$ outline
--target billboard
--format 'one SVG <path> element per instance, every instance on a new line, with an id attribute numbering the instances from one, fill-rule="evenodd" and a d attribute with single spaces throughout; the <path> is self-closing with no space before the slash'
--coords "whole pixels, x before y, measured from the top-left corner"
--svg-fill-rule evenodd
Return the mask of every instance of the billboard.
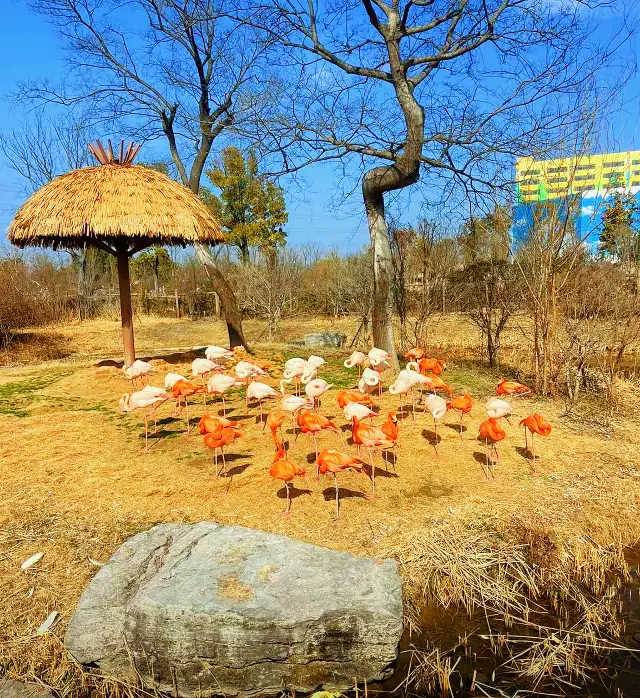
<path id="1" fill-rule="evenodd" d="M 544 160 L 539 160 L 529 157 L 519 158 L 516 163 L 516 198 L 512 236 L 516 243 L 525 240 L 531 228 L 534 212 L 538 204 L 552 202 L 574 215 L 577 233 L 591 248 L 596 249 L 602 225 L 602 214 L 617 192 L 634 195 L 640 201 L 640 151 L 622 152 Z"/>

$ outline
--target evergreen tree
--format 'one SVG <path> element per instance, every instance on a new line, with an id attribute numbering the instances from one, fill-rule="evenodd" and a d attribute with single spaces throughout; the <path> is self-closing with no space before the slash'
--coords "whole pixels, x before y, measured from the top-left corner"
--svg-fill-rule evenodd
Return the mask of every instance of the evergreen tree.
<path id="1" fill-rule="evenodd" d="M 288 219 L 282 188 L 259 173 L 257 158 L 254 151 L 249 151 L 246 156 L 236 147 L 228 146 L 222 153 L 222 159 L 213 170 L 206 173 L 211 182 L 220 192 L 219 197 L 207 191 L 203 193 L 204 200 L 209 205 L 227 233 L 229 243 L 238 247 L 242 264 L 248 263 L 250 246 L 259 246 L 271 259 L 274 255 L 275 249 L 286 242 L 286 234 L 282 227 Z"/>
<path id="2" fill-rule="evenodd" d="M 600 235 L 599 249 L 604 253 L 625 262 L 636 260 L 640 251 L 638 241 L 638 232 L 635 227 L 637 222 L 635 217 L 640 207 L 632 194 L 616 192 L 612 201 L 603 212 L 602 217 L 603 225 Z"/>

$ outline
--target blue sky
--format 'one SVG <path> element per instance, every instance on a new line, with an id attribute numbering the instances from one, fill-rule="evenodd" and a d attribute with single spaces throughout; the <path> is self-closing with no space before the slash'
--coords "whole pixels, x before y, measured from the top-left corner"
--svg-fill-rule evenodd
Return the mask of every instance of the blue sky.
<path id="1" fill-rule="evenodd" d="M 338 170 L 332 164 L 311 166 L 304 170 L 296 186 L 287 190 L 290 219 L 287 227 L 290 242 L 294 244 L 314 243 L 324 248 L 337 248 L 343 252 L 357 251 L 368 242 L 368 234 L 358 187 L 345 202 L 340 195 L 341 183 Z M 26 0 L 0 0 L 3 10 L 0 36 L 0 132 L 9 131 L 30 115 L 20 106 L 8 100 L 20 81 L 49 79 L 58 83 L 66 71 L 61 43 L 54 30 L 43 18 L 29 10 Z M 627 86 L 615 105 L 617 112 L 608 122 L 600 138 L 610 151 L 640 148 L 640 103 L 638 99 L 640 83 L 636 76 Z M 2 160 L 0 155 L 0 246 L 6 243 L 5 231 L 13 214 L 25 197 L 22 180 Z M 415 189 L 394 206 L 405 221 L 416 219 L 420 213 L 423 193 L 430 189 L 428 181 L 425 188 Z M 617 24 L 616 15 L 604 16 L 599 28 L 604 34 Z M 629 45 L 622 54 L 623 58 L 631 56 L 636 46 Z M 99 137 L 111 136 L 117 140 L 119 134 L 95 134 Z M 150 145 L 145 159 L 152 159 Z"/>

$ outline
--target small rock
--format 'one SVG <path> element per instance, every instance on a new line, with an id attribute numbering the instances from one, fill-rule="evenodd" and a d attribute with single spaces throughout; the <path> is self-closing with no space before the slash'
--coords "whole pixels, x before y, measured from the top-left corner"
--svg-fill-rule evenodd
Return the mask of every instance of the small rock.
<path id="1" fill-rule="evenodd" d="M 47 689 L 37 684 L 28 684 L 5 677 L 0 679 L 0 698 L 53 698 L 53 694 Z"/>
<path id="2" fill-rule="evenodd" d="M 137 672 L 151 688 L 186 698 L 210 693 L 244 697 L 280 695 L 283 690 L 310 693 L 319 686 L 341 691 L 353 686 L 353 676 L 366 681 L 381 680 L 391 674 L 402 632 L 402 605 L 401 582 L 395 561 L 361 558 L 256 530 L 203 522 L 195 525 L 161 524 L 126 541 L 88 585 L 70 622 L 64 644 L 79 663 L 95 663 L 103 670 L 124 679 L 134 679 Z"/>

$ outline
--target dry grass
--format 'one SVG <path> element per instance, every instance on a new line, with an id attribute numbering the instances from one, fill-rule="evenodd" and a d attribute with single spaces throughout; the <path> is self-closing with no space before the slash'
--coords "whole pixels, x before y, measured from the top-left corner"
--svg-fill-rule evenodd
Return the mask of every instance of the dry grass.
<path id="1" fill-rule="evenodd" d="M 171 416 L 172 405 L 161 408 L 160 433 L 148 454 L 140 455 L 142 414 L 119 414 L 117 400 L 129 387 L 116 367 L 96 367 L 86 360 L 119 352 L 117 323 L 98 321 L 57 329 L 85 359 L 2 369 L 0 382 L 0 669 L 19 677 L 35 677 L 68 695 L 77 695 L 89 685 L 103 694 L 126 690 L 85 674 L 68 662 L 55 635 L 37 636 L 36 629 L 53 609 L 62 613 L 53 633 L 61 638 L 81 592 L 98 568 L 89 560 L 105 561 L 127 537 L 158 522 L 216 521 L 286 534 L 308 542 L 367 556 L 395 555 L 405 571 L 408 620 L 419 628 L 421 606 L 426 602 L 473 611 L 480 608 L 505 625 L 530 619 L 543 608 L 565 621 L 565 638 L 578 637 L 580 646 L 591 629 L 603 625 L 615 633 L 614 616 L 605 601 L 621 568 L 620 548 L 640 539 L 638 504 L 640 500 L 640 430 L 633 414 L 602 427 L 562 417 L 560 405 L 534 398 L 514 401 L 517 418 L 538 410 L 555 425 L 551 437 L 537 442 L 542 475 L 536 478 L 523 451 L 523 434 L 516 426 L 508 427 L 494 481 L 487 481 L 482 473 L 483 447 L 474 439 L 483 416 L 482 402 L 494 390 L 495 374 L 451 361 L 447 378 L 457 390 L 469 390 L 477 402 L 468 421 L 464 440 L 459 440 L 455 418 L 448 415 L 440 429 L 442 459 L 434 458 L 432 421 L 422 414 L 402 420 L 396 468 L 385 471 L 382 459 L 377 457 L 377 500 L 367 502 L 361 495 L 370 487 L 368 479 L 354 472 L 341 475 L 341 520 L 333 522 L 333 482 L 308 478 L 297 481 L 290 520 L 282 517 L 284 490 L 269 477 L 273 445 L 256 422 L 256 409 L 246 412 L 239 392 L 231 402 L 232 415 L 241 419 L 244 435 L 229 450 L 227 477 L 215 478 L 211 457 L 197 435 L 184 436 L 184 422 Z M 148 320 L 136 327 L 140 353 L 223 341 L 222 323 Z M 523 658 L 535 681 L 551 659 L 569 674 L 582 662 L 564 639 L 560 651 L 551 639 L 557 624 L 549 621 L 535 643 L 513 645 L 513 668 L 522 671 Z M 349 384 L 352 375 L 340 367 L 345 352 L 325 352 L 329 364 L 321 374 L 339 386 Z M 285 336 L 292 339 L 324 326 L 347 330 L 347 322 L 286 323 Z M 303 436 L 291 447 L 290 458 L 305 465 L 313 461 L 313 441 Z M 284 346 L 259 345 L 256 357 L 279 364 L 294 352 Z M 188 366 L 159 363 L 152 383 L 161 385 L 165 371 L 186 371 Z M 345 424 L 331 393 L 323 402 L 323 413 Z M 20 562 L 39 550 L 44 558 L 28 571 L 20 571 Z M 343 448 L 339 435 L 321 435 L 320 446 Z M 382 414 L 398 405 L 397 399 L 385 393 L 379 401 Z M 249 323 L 249 337 L 257 335 L 262 325 Z M 202 413 L 202 403 L 194 403 L 194 413 Z"/>

